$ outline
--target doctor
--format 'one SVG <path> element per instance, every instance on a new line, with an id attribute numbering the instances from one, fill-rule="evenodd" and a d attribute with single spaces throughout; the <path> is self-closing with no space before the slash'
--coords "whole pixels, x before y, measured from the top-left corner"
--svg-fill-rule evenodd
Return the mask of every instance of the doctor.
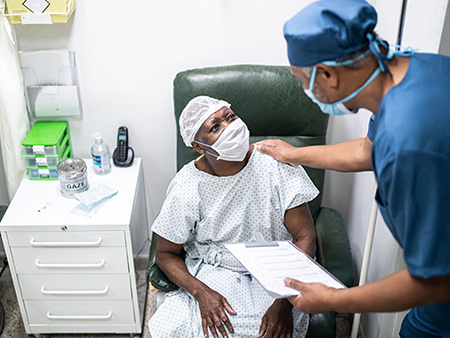
<path id="1" fill-rule="evenodd" d="M 378 281 L 341 291 L 321 284 L 307 284 L 288 279 L 285 284 L 300 291 L 300 295 L 290 301 L 303 312 L 316 313 L 332 310 L 342 312 L 382 312 L 399 311 L 412 308 L 403 322 L 400 335 L 404 337 L 450 337 L 450 58 L 438 55 L 409 52 L 391 52 L 387 43 L 379 38 L 374 31 L 378 16 L 373 7 L 363 0 L 321 0 L 306 7 L 285 24 L 284 30 L 293 77 L 301 81 L 307 95 L 326 113 L 333 115 L 356 114 L 359 108 L 365 108 L 373 112 L 367 137 L 335 145 L 295 148 L 281 141 L 266 140 L 258 144 L 259 150 L 294 166 L 303 165 L 340 171 L 354 171 L 373 170 L 378 184 L 376 199 L 386 224 L 404 251 L 407 268 Z"/>

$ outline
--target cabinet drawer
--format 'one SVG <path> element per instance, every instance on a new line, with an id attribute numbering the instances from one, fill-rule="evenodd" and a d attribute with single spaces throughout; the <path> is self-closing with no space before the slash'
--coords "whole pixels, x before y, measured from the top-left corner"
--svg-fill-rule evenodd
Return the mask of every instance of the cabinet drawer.
<path id="1" fill-rule="evenodd" d="M 60 231 L 53 232 L 8 232 L 9 243 L 11 247 L 80 247 L 92 247 L 125 246 L 124 233 L 120 231 L 112 232 L 82 232 Z"/>
<path id="2" fill-rule="evenodd" d="M 85 248 L 38 248 L 12 247 L 11 249 L 14 263 L 17 274 L 103 274 L 128 273 L 127 253 L 125 247 L 107 247 Z"/>
<path id="3" fill-rule="evenodd" d="M 120 275 L 23 275 L 18 275 L 20 287 L 22 292 L 23 299 L 28 300 L 71 300 L 79 300 L 84 299 L 91 300 L 95 299 L 102 300 L 131 300 L 131 288 L 128 274 Z"/>
<path id="4" fill-rule="evenodd" d="M 48 324 L 59 325 L 71 325 L 78 324 L 86 326 L 96 324 L 106 325 L 115 324 L 134 324 L 134 313 L 131 301 L 55 301 L 37 301 L 29 300 L 24 302 L 30 325 L 37 324 L 44 325 Z"/>

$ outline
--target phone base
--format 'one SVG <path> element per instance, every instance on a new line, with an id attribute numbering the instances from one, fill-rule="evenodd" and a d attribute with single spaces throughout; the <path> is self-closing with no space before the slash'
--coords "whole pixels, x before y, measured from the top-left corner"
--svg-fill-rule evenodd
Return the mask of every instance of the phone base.
<path id="1" fill-rule="evenodd" d="M 127 167 L 131 166 L 132 163 L 134 158 L 134 152 L 133 148 L 129 147 L 128 149 L 127 160 L 123 162 L 119 161 L 117 158 L 117 148 L 114 150 L 113 155 L 113 162 L 115 166 L 120 167 Z"/>

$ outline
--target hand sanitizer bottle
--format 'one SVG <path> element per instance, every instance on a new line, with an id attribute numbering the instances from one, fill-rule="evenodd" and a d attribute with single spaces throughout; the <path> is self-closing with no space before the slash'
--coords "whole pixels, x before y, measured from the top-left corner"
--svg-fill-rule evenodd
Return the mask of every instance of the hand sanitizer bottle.
<path id="1" fill-rule="evenodd" d="M 107 144 L 103 143 L 103 137 L 98 133 L 91 135 L 94 137 L 95 141 L 94 145 L 91 148 L 91 152 L 93 160 L 93 164 L 94 172 L 99 175 L 103 175 L 108 174 L 111 170 L 111 160 L 109 148 Z"/>

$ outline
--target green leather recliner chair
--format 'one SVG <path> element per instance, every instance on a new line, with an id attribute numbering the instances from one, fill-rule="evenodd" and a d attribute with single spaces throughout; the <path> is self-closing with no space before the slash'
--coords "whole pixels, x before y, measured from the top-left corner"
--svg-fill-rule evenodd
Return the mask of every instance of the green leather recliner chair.
<path id="1" fill-rule="evenodd" d="M 0 221 L 1 221 L 3 217 L 6 212 L 7 208 L 7 206 L 4 206 L 0 205 Z"/>
<path id="2" fill-rule="evenodd" d="M 179 132 L 178 119 L 185 105 L 193 98 L 200 95 L 206 95 L 228 101 L 239 117 L 244 120 L 250 130 L 251 142 L 269 138 L 280 138 L 295 146 L 324 145 L 329 118 L 305 95 L 301 84 L 292 77 L 288 66 L 237 65 L 189 70 L 178 74 L 174 81 L 174 95 L 175 115 L 177 123 L 177 170 L 198 156 L 194 149 L 185 147 Z M 347 286 L 354 286 L 354 272 L 350 244 L 345 224 L 342 217 L 336 210 L 321 206 L 322 193 L 316 199 L 309 203 L 317 234 L 317 261 Z M 330 312 L 311 316 L 307 337 L 323 338 L 327 337 L 334 338 L 336 333 L 335 324 L 335 313 Z M 154 254 L 158 235 L 153 234 L 150 252 L 149 279 L 152 285 L 157 289 L 164 291 L 174 290 L 178 287 L 170 282 L 156 264 Z M 322 192 L 324 184 L 324 170 L 304 167 L 318 189 Z"/>

